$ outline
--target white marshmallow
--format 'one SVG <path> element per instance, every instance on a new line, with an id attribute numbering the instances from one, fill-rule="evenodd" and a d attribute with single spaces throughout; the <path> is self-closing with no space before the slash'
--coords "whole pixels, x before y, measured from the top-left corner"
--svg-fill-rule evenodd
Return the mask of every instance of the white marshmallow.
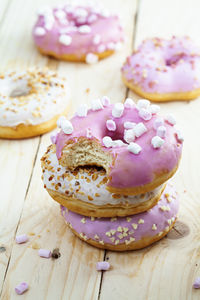
<path id="1" fill-rule="evenodd" d="M 152 114 L 155 114 L 159 112 L 160 110 L 160 106 L 158 105 L 152 104 L 154 105 L 150 105 L 149 110 Z"/>
<path id="2" fill-rule="evenodd" d="M 68 120 L 63 120 L 61 123 L 61 128 L 65 134 L 72 134 L 73 130 L 73 126 L 72 123 Z"/>
<path id="3" fill-rule="evenodd" d="M 164 121 L 162 117 L 158 117 L 160 118 L 156 118 L 153 125 L 154 129 L 158 130 L 157 129 L 157 128 L 164 125 Z"/>
<path id="4" fill-rule="evenodd" d="M 158 136 L 154 136 L 151 141 L 151 143 L 154 149 L 155 148 L 156 149 L 161 147 L 164 143 L 164 140 Z"/>
<path id="5" fill-rule="evenodd" d="M 124 103 L 124 107 L 128 109 L 133 108 L 135 105 L 134 101 L 130 98 L 126 98 L 126 99 Z"/>
<path id="6" fill-rule="evenodd" d="M 112 147 L 112 142 L 113 142 L 111 138 L 109 136 L 105 136 L 102 140 L 105 147 L 108 148 Z"/>
<path id="7" fill-rule="evenodd" d="M 93 14 L 89 16 L 88 19 L 88 23 L 90 24 L 97 20 L 97 16 L 94 14 Z"/>
<path id="8" fill-rule="evenodd" d="M 175 135 L 178 141 L 179 142 L 183 142 L 184 140 L 182 133 L 181 134 L 180 130 L 176 129 Z"/>
<path id="9" fill-rule="evenodd" d="M 152 117 L 152 115 L 150 111 L 144 108 L 141 108 L 139 111 L 139 115 L 143 120 L 147 121 L 151 119 Z"/>
<path id="10" fill-rule="evenodd" d="M 101 101 L 103 105 L 104 107 L 105 105 L 105 107 L 110 105 L 110 98 L 106 96 L 103 96 L 101 100 Z"/>
<path id="11" fill-rule="evenodd" d="M 157 129 L 157 136 L 162 137 L 160 138 L 165 138 L 166 134 L 166 127 L 164 126 L 159 126 Z"/>
<path id="12" fill-rule="evenodd" d="M 82 117 L 86 117 L 87 116 L 88 108 L 87 104 L 82 104 L 78 107 L 77 112 L 77 116 Z"/>
<path id="13" fill-rule="evenodd" d="M 88 15 L 88 13 L 86 9 L 82 8 L 77 8 L 75 11 L 75 15 L 78 17 L 87 17 Z"/>
<path id="14" fill-rule="evenodd" d="M 96 34 L 93 39 L 93 44 L 98 45 L 100 43 L 101 37 L 99 34 Z"/>
<path id="15" fill-rule="evenodd" d="M 127 148 L 129 152 L 133 153 L 134 154 L 139 154 L 141 152 L 142 148 L 136 143 L 131 142 L 128 146 Z"/>
<path id="16" fill-rule="evenodd" d="M 57 124 L 58 128 L 61 128 L 61 123 L 66 120 L 66 117 L 64 116 L 60 116 L 58 120 L 57 119 Z"/>
<path id="17" fill-rule="evenodd" d="M 140 99 L 137 103 L 138 110 L 139 109 L 143 109 L 141 108 L 148 109 L 150 105 L 150 101 L 145 99 Z"/>
<path id="18" fill-rule="evenodd" d="M 124 105 L 121 103 L 116 103 L 114 106 L 113 110 L 112 108 L 112 116 L 116 118 L 120 118 L 123 114 L 124 109 Z"/>
<path id="19" fill-rule="evenodd" d="M 90 128 L 87 128 L 86 131 L 86 136 L 87 138 L 91 138 L 92 137 L 92 133 Z"/>
<path id="20" fill-rule="evenodd" d="M 117 42 L 115 45 L 115 48 L 113 48 L 117 51 L 121 50 L 122 46 L 122 43 L 121 42 Z"/>
<path id="21" fill-rule="evenodd" d="M 165 119 L 170 125 L 175 125 L 176 123 L 176 121 L 173 115 L 171 114 L 170 114 L 166 116 Z"/>
<path id="22" fill-rule="evenodd" d="M 60 43 L 66 46 L 70 45 L 72 41 L 72 37 L 68 35 L 64 34 L 63 34 L 61 35 L 60 35 L 59 39 L 59 43 Z"/>
<path id="23" fill-rule="evenodd" d="M 127 129 L 133 129 L 135 127 L 136 123 L 127 121 L 128 122 L 124 122 L 124 128 Z"/>
<path id="24" fill-rule="evenodd" d="M 34 31 L 34 34 L 37 36 L 44 36 L 46 33 L 45 29 L 42 27 L 36 27 Z"/>
<path id="25" fill-rule="evenodd" d="M 106 49 L 105 45 L 102 44 L 98 46 L 97 51 L 99 53 L 101 53 L 105 51 Z"/>
<path id="26" fill-rule="evenodd" d="M 83 25 L 79 27 L 78 30 L 80 33 L 86 34 L 91 32 L 91 27 L 87 25 Z"/>
<path id="27" fill-rule="evenodd" d="M 98 56 L 92 53 L 88 53 L 86 56 L 86 63 L 90 64 L 94 64 L 98 62 L 99 59 Z"/>
<path id="28" fill-rule="evenodd" d="M 120 140 L 114 140 L 113 142 L 112 140 L 112 145 L 113 149 L 115 147 L 120 147 L 126 144 L 122 143 L 124 142 Z"/>
<path id="29" fill-rule="evenodd" d="M 107 48 L 110 50 L 114 50 L 115 48 L 115 43 L 111 42 L 110 41 L 107 45 Z"/>
<path id="30" fill-rule="evenodd" d="M 115 131 L 116 129 L 116 123 L 112 120 L 107 120 L 106 122 L 106 126 L 109 131 Z"/>
<path id="31" fill-rule="evenodd" d="M 95 99 L 91 101 L 91 107 L 93 111 L 95 111 L 103 109 L 103 106 L 100 99 Z"/>
<path id="32" fill-rule="evenodd" d="M 61 19 L 65 19 L 66 18 L 66 14 L 63 10 L 59 9 L 61 10 L 57 10 L 54 14 L 59 20 Z"/>
<path id="33" fill-rule="evenodd" d="M 141 122 L 137 124 L 136 124 L 133 130 L 134 130 L 135 135 L 136 137 L 140 137 L 142 135 L 146 132 L 147 132 L 147 129 L 145 125 Z"/>
<path id="34" fill-rule="evenodd" d="M 135 133 L 133 129 L 127 129 L 129 130 L 125 130 L 124 135 L 124 140 L 128 143 L 130 143 L 134 141 L 135 139 Z"/>

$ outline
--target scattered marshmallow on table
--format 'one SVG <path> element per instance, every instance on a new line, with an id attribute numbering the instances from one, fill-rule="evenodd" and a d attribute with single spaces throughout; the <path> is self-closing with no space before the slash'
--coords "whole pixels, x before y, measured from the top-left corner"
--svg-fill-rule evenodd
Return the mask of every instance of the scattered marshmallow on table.
<path id="1" fill-rule="evenodd" d="M 16 238 L 16 243 L 21 244 L 22 243 L 26 243 L 28 240 L 28 236 L 25 234 L 21 234 L 23 235 L 17 235 Z"/>
<path id="2" fill-rule="evenodd" d="M 46 249 L 39 249 L 38 251 L 38 255 L 41 257 L 46 258 L 50 258 L 52 254 L 51 255 L 51 251 Z"/>
<path id="3" fill-rule="evenodd" d="M 99 262 L 97 262 L 96 267 L 97 271 L 105 270 L 109 270 L 110 268 L 110 266 L 109 262 L 103 261 Z"/>
<path id="4" fill-rule="evenodd" d="M 28 290 L 28 284 L 25 282 L 23 282 L 19 284 L 15 287 L 15 292 L 19 295 L 23 294 L 24 292 Z"/>
<path id="5" fill-rule="evenodd" d="M 200 288 L 200 277 L 197 277 L 194 282 L 193 284 L 193 288 L 198 289 Z"/>

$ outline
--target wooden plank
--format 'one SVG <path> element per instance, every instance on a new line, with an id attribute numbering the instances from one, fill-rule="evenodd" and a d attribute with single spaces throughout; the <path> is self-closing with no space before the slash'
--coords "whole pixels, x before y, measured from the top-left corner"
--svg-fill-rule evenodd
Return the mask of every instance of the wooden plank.
<path id="1" fill-rule="evenodd" d="M 185 138 L 182 160 L 178 171 L 173 180 L 174 184 L 180 195 L 180 208 L 179 219 L 175 229 L 165 238 L 156 244 L 145 249 L 128 253 L 116 253 L 108 252 L 107 256 L 113 267 L 111 271 L 105 273 L 103 277 L 101 295 L 100 299 L 129 299 L 133 298 L 139 300 L 148 299 L 170 299 L 174 300 L 179 299 L 185 300 L 194 299 L 199 299 L 199 291 L 192 289 L 192 284 L 195 278 L 200 275 L 199 244 L 199 228 L 200 224 L 199 217 L 200 210 L 199 205 L 199 175 L 200 163 L 199 156 L 200 142 L 198 137 L 200 128 L 199 120 L 200 100 L 195 101 L 167 103 L 161 104 L 162 112 L 167 113 L 171 112 L 175 115 L 179 126 L 184 134 Z M 176 1 L 170 0 L 165 2 L 158 0 L 149 1 L 143 0 L 140 6 L 136 37 L 135 42 L 135 46 L 139 45 L 142 40 L 148 37 L 158 36 L 167 38 L 173 35 L 190 35 L 196 42 L 200 44 L 200 38 L 198 32 L 200 22 L 198 16 L 198 12 L 199 2 L 195 0 L 189 2 L 185 1 Z M 140 97 L 129 91 L 129 96 L 135 99 Z"/>
<path id="2" fill-rule="evenodd" d="M 40 164 L 39 160 L 49 143 L 49 134 L 42 137 L 41 143 L 29 190 L 27 196 L 18 228 L 16 234 L 33 232 L 36 235 L 30 236 L 29 244 L 19 245 L 14 244 L 4 283 L 2 295 L 2 299 L 15 299 L 14 286 L 21 281 L 27 281 L 30 285 L 30 289 L 22 298 L 27 299 L 98 299 L 101 274 L 97 272 L 95 266 L 96 262 L 103 259 L 104 255 L 104 251 L 96 249 L 78 240 L 67 228 L 59 214 L 59 206 L 51 200 L 42 186 Z M 105 6 L 112 9 L 114 7 L 121 17 L 124 25 L 127 38 L 126 44 L 120 52 L 94 66 L 90 66 L 83 64 L 61 63 L 54 60 L 48 60 L 49 67 L 58 68 L 60 73 L 67 77 L 71 90 L 71 97 L 73 100 L 73 110 L 82 102 L 89 101 L 94 97 L 100 97 L 106 94 L 112 98 L 112 101 L 120 101 L 125 97 L 126 89 L 121 82 L 120 73 L 119 71 L 123 61 L 131 48 L 133 27 L 134 23 L 133 19 L 136 8 L 136 2 L 129 0 L 125 6 L 123 0 L 111 1 L 108 3 L 104 0 Z M 39 0 L 30 3 L 24 0 L 15 0 L 9 15 L 10 20 L 15 12 L 21 7 L 23 7 L 22 19 L 16 30 L 15 43 L 16 41 L 15 51 L 22 51 L 19 56 L 17 62 L 13 60 L 9 60 L 11 66 L 16 65 L 20 65 L 23 58 L 23 53 L 26 55 L 31 52 L 30 63 L 45 64 L 47 59 L 43 57 L 40 58 L 36 52 L 28 35 L 31 29 L 32 13 L 39 4 Z M 47 260 L 38 257 L 37 251 L 32 248 L 36 246 L 50 249 L 60 247 L 61 256 L 57 261 Z M 5 55 L 7 54 L 5 49 L 9 48 L 9 41 L 5 41 L 3 46 Z M 27 38 L 23 49 L 20 48 L 20 42 L 24 41 L 24 37 Z M 10 24 L 8 36 L 12 33 L 13 28 Z M 4 24 L 4 31 L 9 24 Z M 86 93 L 87 87 L 91 90 Z"/>

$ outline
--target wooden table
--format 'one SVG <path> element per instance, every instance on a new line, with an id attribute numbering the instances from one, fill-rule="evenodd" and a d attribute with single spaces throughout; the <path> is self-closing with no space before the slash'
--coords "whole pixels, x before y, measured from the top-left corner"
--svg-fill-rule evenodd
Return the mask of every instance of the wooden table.
<path id="1" fill-rule="evenodd" d="M 195 278 L 200 275 L 200 173 L 200 161 L 199 157 L 200 143 L 200 101 L 179 102 L 160 104 L 165 112 L 173 112 L 185 136 L 184 150 L 181 165 L 173 180 L 179 193 L 181 205 L 178 224 L 168 236 L 156 244 L 140 251 L 125 253 L 117 253 L 95 249 L 76 238 L 66 226 L 59 212 L 59 205 L 50 198 L 44 188 L 41 179 L 40 159 L 50 141 L 50 134 L 30 139 L 18 141 L 0 140 L 0 181 L 1 185 L 0 208 L 0 298 L 4 300 L 17 299 L 50 300 L 98 299 L 102 300 L 135 299 L 181 300 L 200 299 L 200 291 L 192 289 L 192 284 Z M 70 86 L 73 103 L 72 113 L 79 104 L 107 94 L 114 102 L 121 101 L 128 96 L 138 100 L 137 96 L 125 88 L 120 77 L 120 68 L 127 55 L 145 38 L 154 36 L 169 37 L 174 34 L 189 35 L 200 45 L 200 2 L 196 0 L 145 0 L 141 1 L 131 0 L 102 0 L 105 6 L 118 12 L 121 17 L 127 37 L 126 43 L 120 52 L 94 66 L 61 62 L 41 56 L 34 47 L 31 36 L 31 30 L 36 17 L 35 13 L 40 6 L 46 4 L 56 4 L 58 0 L 0 0 L 0 47 L 1 69 L 12 68 L 21 68 L 34 65 L 47 66 L 66 76 Z M 37 247 L 52 249 L 58 246 L 62 256 L 54 261 L 40 258 L 37 253 Z M 14 287 L 21 281 L 27 281 L 31 288 L 22 297 L 15 294 Z M 95 266 L 97 261 L 108 259 L 113 268 L 106 272 L 97 272 Z M 22 233 L 29 233 L 29 242 L 20 246 L 15 243 L 15 236 Z"/>

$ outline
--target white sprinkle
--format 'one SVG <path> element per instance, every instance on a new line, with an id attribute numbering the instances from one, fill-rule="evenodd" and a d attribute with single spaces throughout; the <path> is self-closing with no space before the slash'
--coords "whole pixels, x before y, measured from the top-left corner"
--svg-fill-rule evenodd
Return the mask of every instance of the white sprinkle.
<path id="1" fill-rule="evenodd" d="M 124 107 L 128 109 L 133 108 L 135 105 L 134 101 L 130 98 L 126 98 L 126 99 L 124 103 Z"/>
<path id="2" fill-rule="evenodd" d="M 62 131 L 66 134 L 72 134 L 73 130 L 73 126 L 71 122 L 68 120 L 63 120 L 61 123 L 61 127 Z"/>
<path id="3" fill-rule="evenodd" d="M 57 125 L 60 129 L 61 127 L 61 123 L 66 120 L 66 117 L 62 116 L 58 118 L 60 119 L 57 120 Z"/>
<path id="4" fill-rule="evenodd" d="M 183 136 L 180 130 L 176 129 L 175 135 L 178 141 L 179 142 L 183 142 L 184 140 Z"/>
<path id="5" fill-rule="evenodd" d="M 101 100 L 101 101 L 103 105 L 104 107 L 105 105 L 105 107 L 110 105 L 110 98 L 106 96 L 103 96 Z"/>
<path id="6" fill-rule="evenodd" d="M 169 114 L 170 115 L 167 115 L 165 119 L 169 124 L 173 126 L 174 125 L 176 124 L 176 121 L 173 115 Z"/>
<path id="7" fill-rule="evenodd" d="M 140 137 L 142 135 L 146 132 L 147 132 L 147 129 L 145 125 L 141 122 L 137 124 L 136 124 L 134 128 L 135 135 L 136 137 Z"/>
<path id="8" fill-rule="evenodd" d="M 87 25 L 83 25 L 79 27 L 78 30 L 79 32 L 84 34 L 92 32 L 91 31 L 91 27 Z"/>
<path id="9" fill-rule="evenodd" d="M 93 44 L 95 44 L 96 45 L 100 43 L 101 37 L 99 34 L 96 34 L 93 39 Z"/>
<path id="10" fill-rule="evenodd" d="M 128 143 L 130 143 L 134 141 L 135 139 L 135 133 L 133 129 L 127 129 L 129 130 L 125 130 L 124 135 L 124 140 Z"/>
<path id="11" fill-rule="evenodd" d="M 78 108 L 76 114 L 78 115 L 76 116 L 82 117 L 86 117 L 87 116 L 88 108 L 87 104 L 81 104 Z"/>
<path id="12" fill-rule="evenodd" d="M 132 225 L 133 229 L 137 230 L 136 229 L 138 228 L 138 224 L 134 223 Z"/>
<path id="13" fill-rule="evenodd" d="M 155 114 L 159 112 L 160 110 L 160 106 L 158 105 L 153 105 L 155 104 L 151 105 L 150 104 L 149 111 L 153 114 Z"/>
<path id="14" fill-rule="evenodd" d="M 164 140 L 158 136 L 154 136 L 151 141 L 151 143 L 154 149 L 155 148 L 156 149 L 161 147 L 164 143 Z"/>
<path id="15" fill-rule="evenodd" d="M 94 99 L 93 101 L 92 99 L 91 106 L 92 110 L 95 111 L 103 109 L 103 106 L 100 99 Z"/>
<path id="16" fill-rule="evenodd" d="M 164 121 L 162 117 L 158 117 L 160 118 L 156 118 L 154 122 L 154 126 L 153 124 L 154 129 L 158 129 L 157 128 L 164 125 Z"/>
<path id="17" fill-rule="evenodd" d="M 136 123 L 127 121 L 128 122 L 124 122 L 124 128 L 127 129 L 133 129 L 135 127 Z"/>
<path id="18" fill-rule="evenodd" d="M 97 51 L 99 53 L 100 53 L 104 52 L 106 48 L 105 45 L 102 44 L 98 46 Z"/>
<path id="19" fill-rule="evenodd" d="M 98 62 L 99 59 L 98 56 L 92 53 L 88 53 L 86 56 L 86 63 L 90 64 L 94 64 Z"/>
<path id="20" fill-rule="evenodd" d="M 60 43 L 66 46 L 70 45 L 72 41 L 72 37 L 68 35 L 63 34 L 61 35 L 60 35 L 59 39 L 59 43 Z"/>
<path id="21" fill-rule="evenodd" d="M 166 127 L 164 126 L 159 126 L 157 129 L 157 136 L 162 137 L 160 138 L 165 138 L 166 134 Z"/>
<path id="22" fill-rule="evenodd" d="M 116 123 L 112 120 L 107 120 L 106 122 L 106 126 L 109 131 L 115 131 L 116 129 Z"/>
<path id="23" fill-rule="evenodd" d="M 136 143 L 131 142 L 128 146 L 127 148 L 129 152 L 133 153 L 134 154 L 139 154 L 141 152 L 142 148 Z"/>
<path id="24" fill-rule="evenodd" d="M 140 99 L 137 103 L 138 110 L 139 109 L 143 109 L 141 108 L 148 109 L 150 105 L 150 101 L 145 99 Z"/>
<path id="25" fill-rule="evenodd" d="M 112 108 L 112 116 L 116 118 L 120 118 L 123 114 L 124 109 L 124 105 L 121 103 L 116 103 L 114 106 L 113 110 Z"/>
<path id="26" fill-rule="evenodd" d="M 102 140 L 103 143 L 106 148 L 108 148 L 112 147 L 112 140 L 109 136 L 105 136 Z"/>
<path id="27" fill-rule="evenodd" d="M 140 108 L 142 109 L 139 109 L 139 115 L 143 120 L 147 121 L 151 119 L 152 117 L 152 115 L 150 111 L 144 108 Z"/>
<path id="28" fill-rule="evenodd" d="M 45 29 L 42 27 L 36 27 L 34 31 L 35 35 L 38 36 L 44 36 L 46 33 Z"/>
<path id="29" fill-rule="evenodd" d="M 156 224 L 153 224 L 152 226 L 152 230 L 157 230 L 157 228 Z"/>

